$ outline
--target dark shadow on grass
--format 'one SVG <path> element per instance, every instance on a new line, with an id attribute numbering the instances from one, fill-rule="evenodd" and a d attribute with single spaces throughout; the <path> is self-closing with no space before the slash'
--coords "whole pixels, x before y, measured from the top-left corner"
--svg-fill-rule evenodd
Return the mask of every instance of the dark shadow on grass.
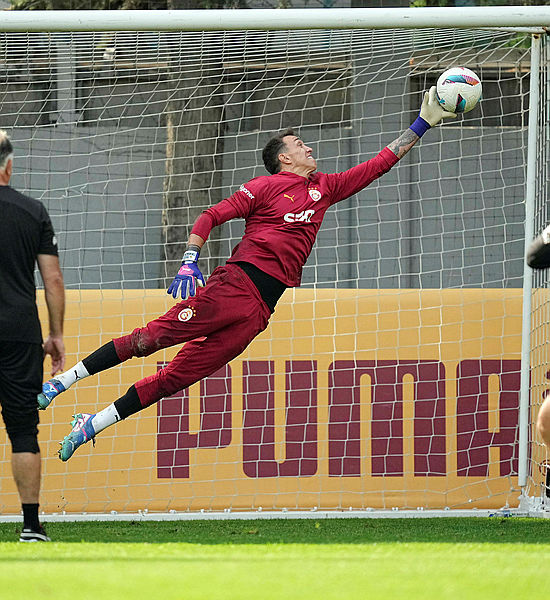
<path id="1" fill-rule="evenodd" d="M 55 541 L 69 543 L 93 542 L 112 543 L 186 543 L 206 545 L 231 544 L 300 544 L 340 544 L 409 543 L 515 543 L 550 544 L 550 519 L 496 518 L 451 518 L 387 519 L 288 519 L 237 521 L 154 521 L 46 523 L 48 534 Z M 0 524 L 0 542 L 16 542 L 21 527 L 18 523 Z"/>
<path id="2" fill-rule="evenodd" d="M 114 563 L 130 563 L 134 565 L 142 563 L 145 568 L 149 568 L 151 564 L 157 562 L 162 565 L 173 563 L 177 564 L 186 563 L 205 563 L 203 562 L 226 564 L 230 563 L 241 564 L 251 564 L 255 559 L 250 556 L 235 557 L 231 556 L 186 556 L 182 559 L 182 555 L 176 556 L 141 557 L 129 556 L 125 557 L 115 556 L 106 552 L 104 556 L 84 557 L 68 557 L 64 555 L 60 558 L 53 555 L 47 557 L 25 556 L 19 556 L 0 557 L 0 565 L 12 563 L 16 564 L 25 563 L 43 563 L 47 564 L 53 561 L 61 561 L 65 563 L 103 563 L 107 561 Z M 276 556 L 270 555 L 268 559 L 271 564 L 288 562 L 288 556 Z M 326 557 L 320 556 L 315 557 L 316 562 L 326 561 L 327 565 L 334 565 L 334 556 L 327 555 Z M 364 557 L 346 556 L 346 563 L 354 563 L 364 564 Z M 263 557 L 258 560 L 263 563 L 267 560 Z"/>

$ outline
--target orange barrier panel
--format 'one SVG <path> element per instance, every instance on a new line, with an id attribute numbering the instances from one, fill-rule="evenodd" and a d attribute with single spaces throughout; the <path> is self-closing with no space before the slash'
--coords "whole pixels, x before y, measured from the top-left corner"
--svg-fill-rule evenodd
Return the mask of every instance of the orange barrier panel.
<path id="1" fill-rule="evenodd" d="M 157 511 L 274 509 L 457 508 L 497 508 L 517 505 L 517 430 L 521 333 L 521 290 L 296 290 L 287 290 L 269 327 L 243 354 L 213 376 L 99 434 L 94 448 L 88 443 L 65 465 L 56 458 L 58 443 L 67 432 L 73 411 L 94 412 L 121 396 L 133 382 L 153 372 L 174 355 L 177 348 L 130 362 L 80 382 L 57 399 L 41 417 L 40 440 L 43 457 L 43 488 L 41 509 L 47 512 Z M 66 329 L 67 367 L 81 359 L 103 343 L 142 324 L 167 310 L 173 300 L 162 290 L 69 291 Z M 19 506 L 9 469 L 9 450 L 4 433 L 1 513 L 18 512 Z M 48 323 L 42 306 L 42 323 Z"/>

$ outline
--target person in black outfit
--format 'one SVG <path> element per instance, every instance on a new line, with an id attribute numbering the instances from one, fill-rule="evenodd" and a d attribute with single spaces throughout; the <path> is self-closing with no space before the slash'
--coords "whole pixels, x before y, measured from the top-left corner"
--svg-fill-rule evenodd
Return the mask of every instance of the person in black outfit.
<path id="1" fill-rule="evenodd" d="M 43 363 L 45 354 L 51 355 L 52 375 L 63 370 L 65 359 L 63 332 L 65 293 L 63 278 L 59 263 L 57 243 L 49 215 L 42 203 L 24 195 L 9 186 L 13 165 L 13 148 L 6 131 L 0 131 L 0 237 L 2 244 L 0 255 L 0 401 L 3 419 L 12 449 L 12 471 L 22 505 L 23 515 L 23 528 L 19 539 L 23 542 L 50 541 L 39 521 L 38 514 L 41 473 L 40 451 L 37 438 L 39 417 L 36 398 L 42 387 Z M 35 264 L 37 264 L 43 281 L 49 320 L 49 337 L 43 342 L 36 301 L 36 292 L 34 276 Z"/>

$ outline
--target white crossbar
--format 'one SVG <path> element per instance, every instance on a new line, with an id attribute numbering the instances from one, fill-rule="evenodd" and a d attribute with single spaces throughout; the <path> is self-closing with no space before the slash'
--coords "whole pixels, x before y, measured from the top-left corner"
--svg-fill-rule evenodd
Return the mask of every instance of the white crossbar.
<path id="1" fill-rule="evenodd" d="M 0 31 L 25 32 L 52 31 L 141 31 L 162 30 L 169 31 L 258 30 L 336 29 L 378 29 L 450 27 L 461 28 L 507 27 L 512 28 L 539 28 L 550 27 L 550 6 L 499 6 L 495 7 L 393 8 L 293 9 L 210 10 L 118 11 L 3 11 L 0 21 Z"/>

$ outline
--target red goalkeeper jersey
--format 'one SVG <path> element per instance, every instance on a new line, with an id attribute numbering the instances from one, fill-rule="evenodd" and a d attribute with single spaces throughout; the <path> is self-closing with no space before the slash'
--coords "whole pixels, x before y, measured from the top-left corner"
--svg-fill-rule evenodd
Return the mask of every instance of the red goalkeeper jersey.
<path id="1" fill-rule="evenodd" d="M 235 218 L 244 218 L 246 223 L 243 238 L 234 249 L 228 262 L 248 262 L 290 287 L 298 286 L 301 280 L 302 270 L 311 251 L 326 211 L 332 205 L 353 195 L 387 172 L 398 161 L 398 157 L 388 148 L 384 148 L 378 155 L 344 172 L 329 174 L 315 172 L 308 178 L 286 171 L 273 175 L 257 177 L 242 185 L 237 192 L 202 213 L 191 231 L 206 241 L 213 227 Z"/>

